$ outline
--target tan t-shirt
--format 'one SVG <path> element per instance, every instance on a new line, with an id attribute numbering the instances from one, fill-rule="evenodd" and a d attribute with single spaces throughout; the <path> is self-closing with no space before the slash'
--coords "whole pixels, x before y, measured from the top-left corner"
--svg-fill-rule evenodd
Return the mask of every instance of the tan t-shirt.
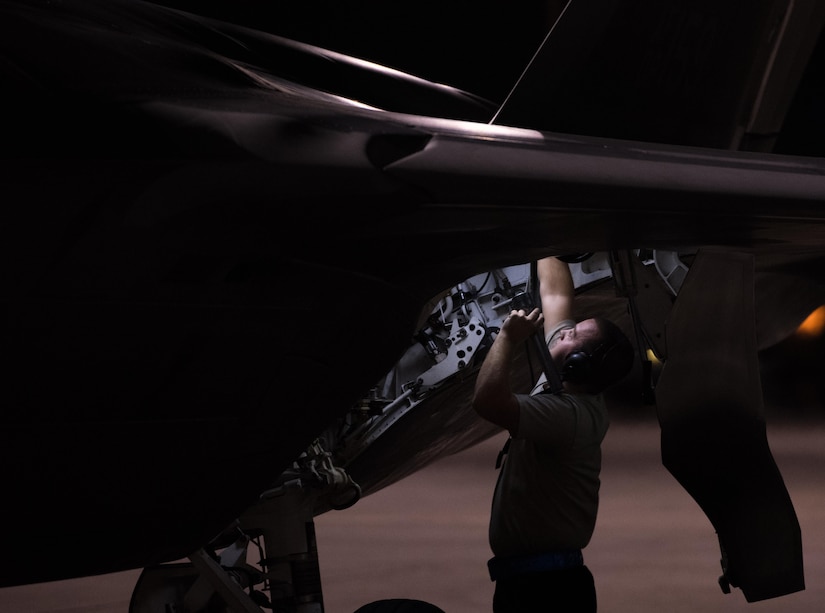
<path id="1" fill-rule="evenodd" d="M 583 548 L 589 543 L 595 526 L 600 483 L 601 445 L 609 424 L 606 408 L 602 395 L 534 393 L 530 395 L 517 395 L 520 409 L 519 429 L 512 439 L 494 494 L 489 533 L 491 549 L 496 556 L 522 555 Z M 564 322 L 548 336 L 548 346 L 563 328 L 573 326 L 574 322 Z"/>

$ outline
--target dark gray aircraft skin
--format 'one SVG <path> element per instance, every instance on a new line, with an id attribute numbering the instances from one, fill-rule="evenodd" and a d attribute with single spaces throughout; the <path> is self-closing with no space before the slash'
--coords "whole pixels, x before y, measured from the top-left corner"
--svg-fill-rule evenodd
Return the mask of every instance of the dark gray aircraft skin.
<path id="1" fill-rule="evenodd" d="M 216 536 L 258 498 L 322 430 L 347 413 L 407 349 L 426 301 L 471 275 L 552 255 L 646 249 L 699 251 L 696 268 L 669 320 L 666 366 L 657 387 L 665 463 L 702 506 L 727 544 L 732 581 L 753 601 L 803 589 L 799 527 L 765 442 L 756 354 L 786 338 L 825 297 L 825 170 L 821 110 L 824 9 L 814 2 L 576 2 L 570 3 L 506 99 L 498 101 L 234 22 L 230 5 L 168 6 L 135 0 L 0 1 L 0 74 L 3 86 L 2 236 L 6 254 L 0 302 L 3 316 L 2 513 L 7 549 L 0 585 L 8 586 L 139 568 L 186 557 Z M 396 430 L 350 468 L 367 493 L 492 434 L 469 412 L 470 377 L 434 400 L 428 414 L 453 415 L 428 429 L 414 422 Z M 623 297 L 604 292 L 581 297 L 586 312 L 612 311 L 635 338 Z M 705 457 L 695 458 L 698 432 L 716 431 Z M 754 499 L 768 511 L 744 522 Z M 768 526 L 778 542 L 751 543 Z M 697 328 L 723 340 L 698 344 Z M 711 381 L 692 395 L 696 376 Z M 768 567 L 750 568 L 747 561 L 769 559 Z M 734 468 L 718 472 L 719 455 Z"/>

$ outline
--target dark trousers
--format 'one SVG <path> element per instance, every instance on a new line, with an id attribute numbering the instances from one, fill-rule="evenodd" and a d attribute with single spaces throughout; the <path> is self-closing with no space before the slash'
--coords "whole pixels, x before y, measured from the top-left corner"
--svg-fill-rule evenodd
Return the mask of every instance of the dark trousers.
<path id="1" fill-rule="evenodd" d="M 496 581 L 493 605 L 493 613 L 595 613 L 597 609 L 595 588 L 592 574 L 586 565 L 572 568 L 525 574 Z"/>

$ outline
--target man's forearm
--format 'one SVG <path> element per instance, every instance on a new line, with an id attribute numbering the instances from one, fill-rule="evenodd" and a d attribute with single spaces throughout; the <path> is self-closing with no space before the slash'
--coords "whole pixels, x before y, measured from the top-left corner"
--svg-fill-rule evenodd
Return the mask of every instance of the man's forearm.
<path id="1" fill-rule="evenodd" d="M 494 342 L 483 363 L 476 380 L 473 407 L 478 414 L 485 419 L 512 431 L 516 428 L 518 413 L 517 403 L 511 389 L 511 382 L 510 375 L 512 358 L 517 344 L 501 333 Z"/>
<path id="2" fill-rule="evenodd" d="M 522 310 L 513 310 L 505 320 L 484 361 L 477 377 L 473 402 L 473 407 L 482 417 L 515 433 L 518 429 L 519 417 L 519 405 L 518 400 L 512 390 L 510 376 L 512 358 L 517 347 L 523 344 L 525 340 L 541 328 L 543 320 L 540 309 L 535 308 L 529 314 Z"/>
<path id="3" fill-rule="evenodd" d="M 512 341 L 500 335 L 493 344 L 485 358 L 476 381 L 475 392 L 475 397 L 486 399 L 499 398 L 510 393 L 510 373 L 511 363 L 514 347 Z"/>

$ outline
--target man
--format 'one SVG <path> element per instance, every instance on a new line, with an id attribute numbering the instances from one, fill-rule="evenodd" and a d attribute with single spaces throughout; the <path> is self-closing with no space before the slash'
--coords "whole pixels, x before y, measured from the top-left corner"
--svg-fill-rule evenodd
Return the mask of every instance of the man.
<path id="1" fill-rule="evenodd" d="M 572 319 L 574 286 L 568 265 L 554 257 L 537 262 L 542 311 L 513 310 L 505 321 L 483 363 L 476 382 L 473 407 L 480 416 L 508 430 L 511 436 L 493 500 L 489 534 L 493 557 L 489 563 L 491 577 L 496 583 L 493 609 L 495 613 L 551 611 L 596 612 L 596 596 L 592 574 L 584 564 L 581 552 L 591 538 L 597 514 L 602 440 L 609 424 L 602 390 L 625 376 L 632 366 L 634 350 L 625 335 L 609 320 L 590 319 L 577 323 Z M 531 394 L 514 394 L 510 382 L 511 359 L 529 337 L 543 327 L 551 358 L 561 376 L 563 391 L 548 394 L 540 382 Z"/>

